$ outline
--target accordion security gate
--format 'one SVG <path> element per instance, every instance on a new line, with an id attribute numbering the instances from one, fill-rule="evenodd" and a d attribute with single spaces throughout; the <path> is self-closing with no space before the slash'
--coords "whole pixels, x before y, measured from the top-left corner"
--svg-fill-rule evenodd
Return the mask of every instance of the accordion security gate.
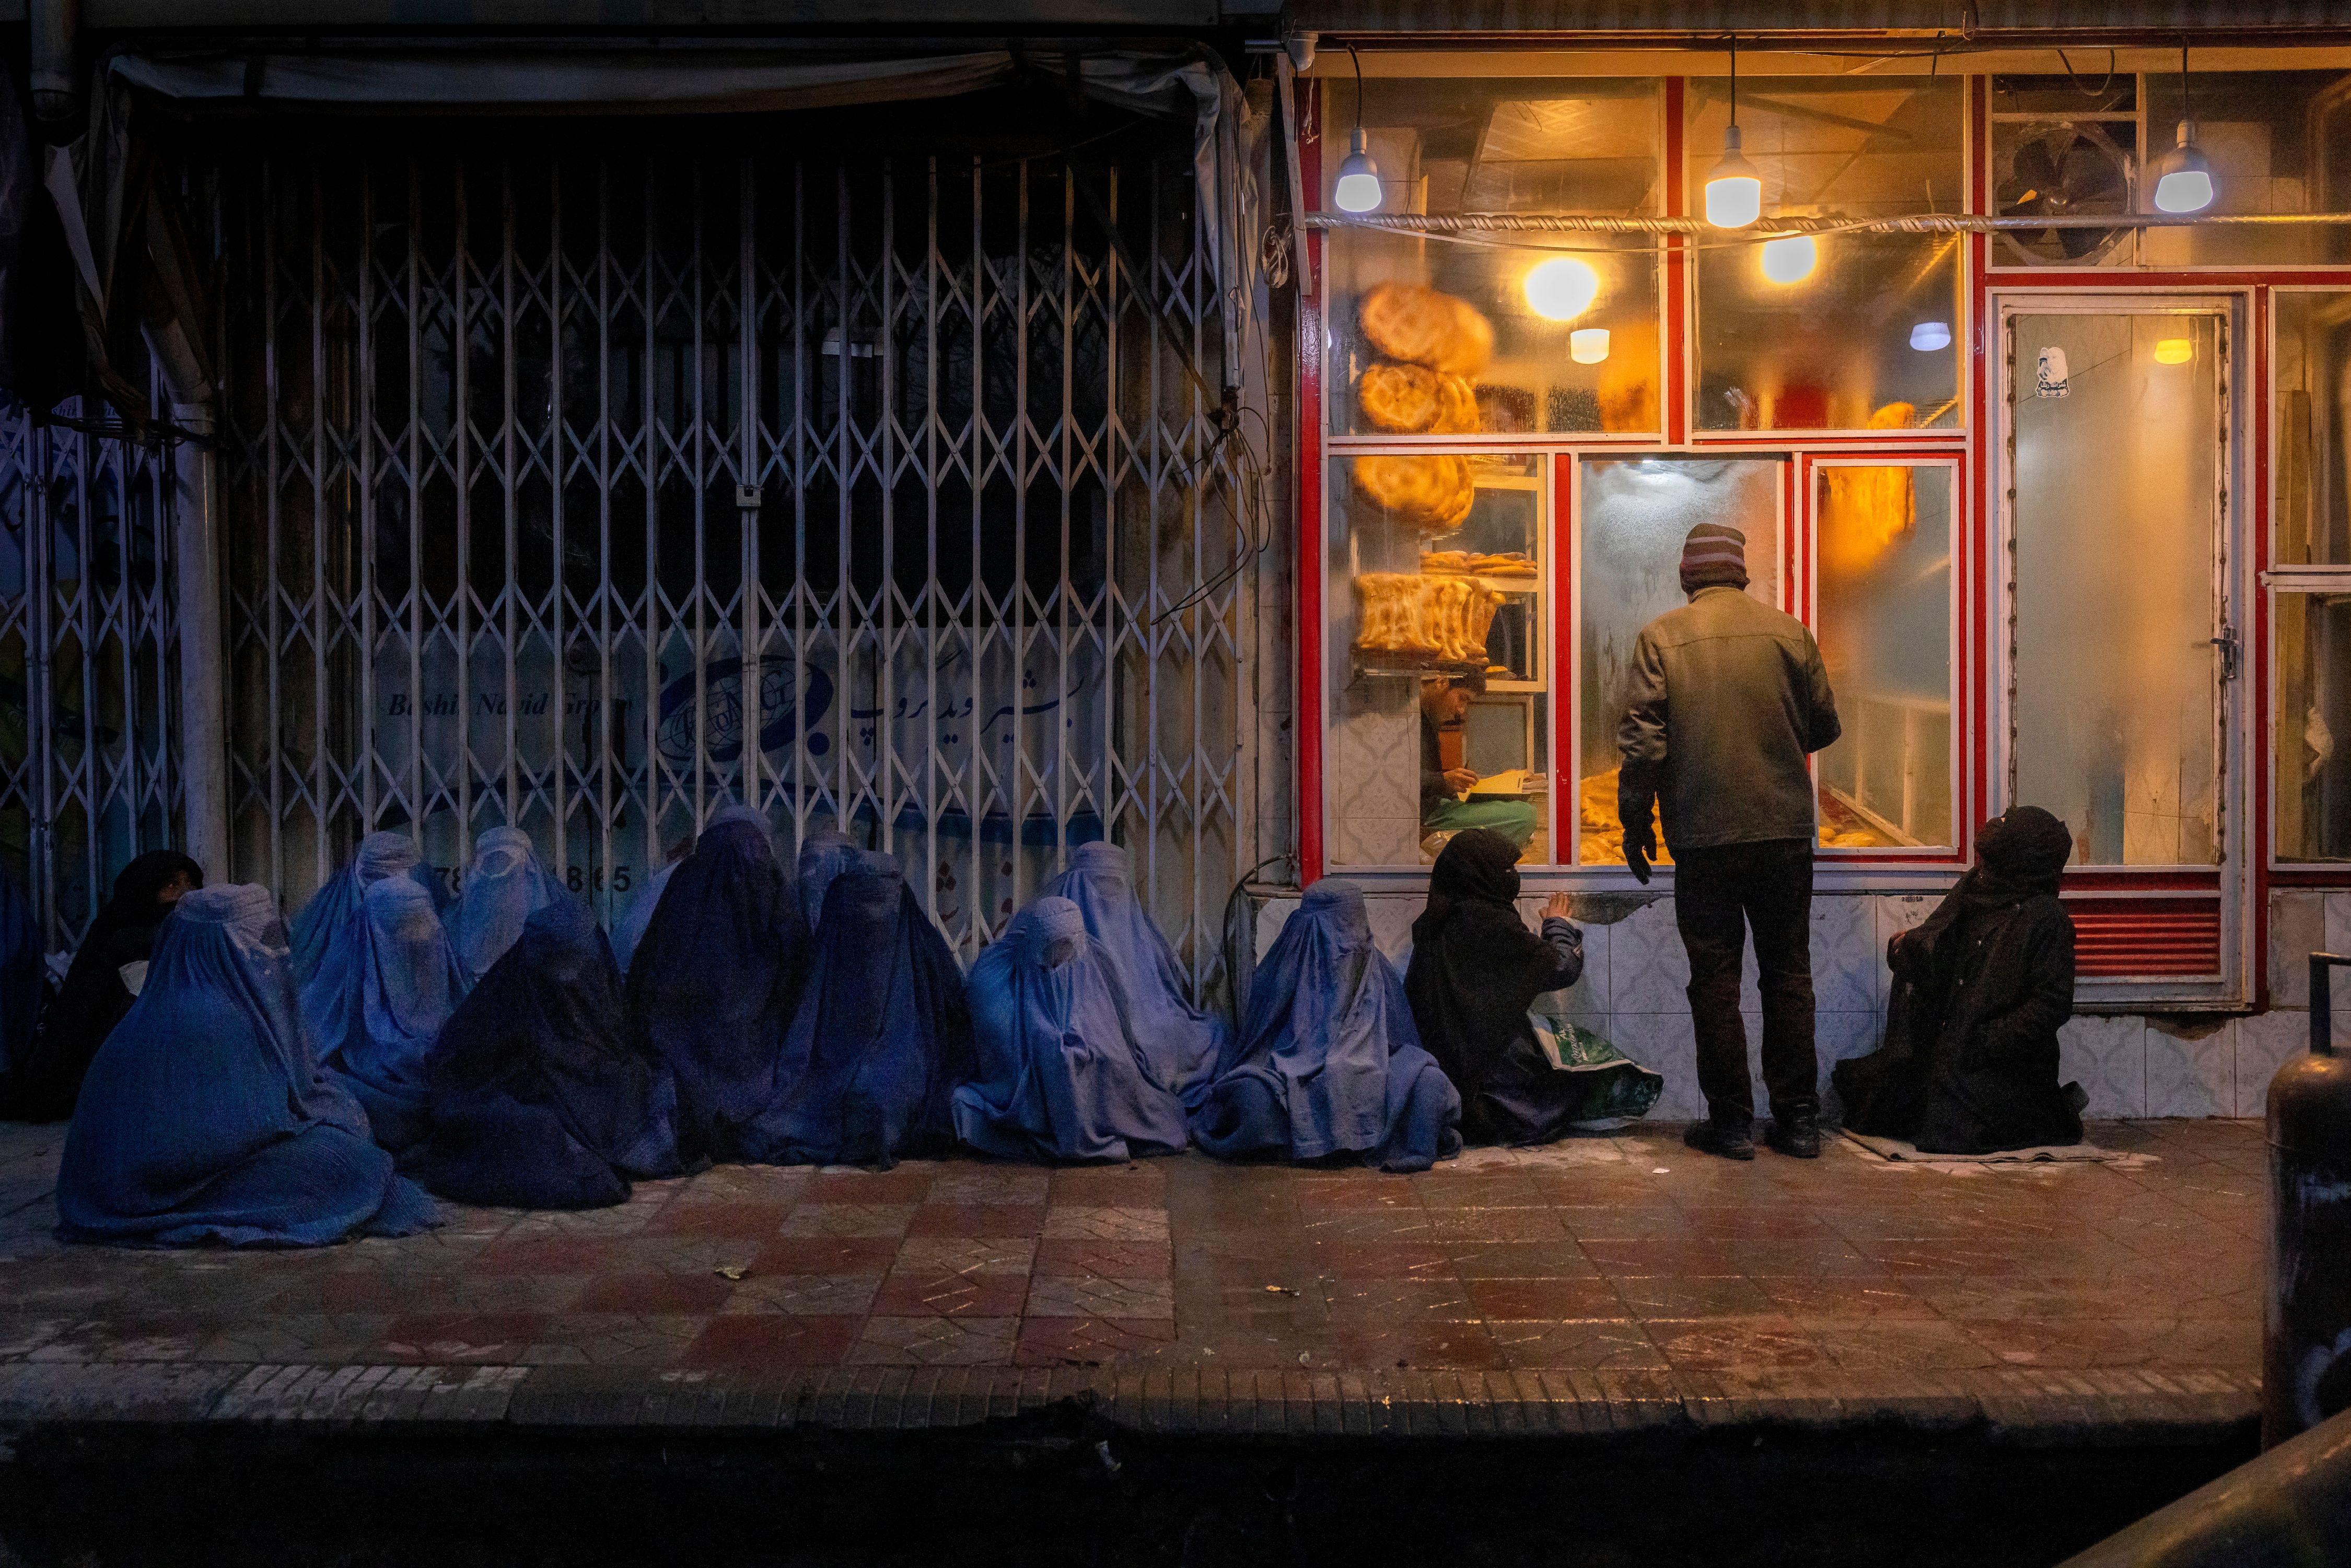
<path id="1" fill-rule="evenodd" d="M 334 152 L 256 157 L 222 197 L 229 278 L 229 418 L 239 449 L 224 479 L 232 855 L 239 878 L 269 882 L 297 908 L 366 830 L 407 829 L 452 881 L 480 830 L 511 821 L 608 917 L 719 807 L 747 800 L 791 842 L 830 826 L 895 852 L 947 936 L 968 957 L 1061 862 L 1066 844 L 1110 836 L 1133 850 L 1146 900 L 1202 985 L 1214 978 L 1217 916 L 1258 831 L 1242 685 L 1259 595 L 1249 486 L 1258 463 L 1220 406 L 1219 300 L 1182 161 L 819 163 L 738 150 L 416 152 L 389 162 Z"/>
<path id="2" fill-rule="evenodd" d="M 30 895 L 52 949 L 75 946 L 125 862 L 140 853 L 181 843 L 183 782 L 178 764 L 178 631 L 173 569 L 174 450 L 34 421 L 21 406 L 0 405 L 0 864 Z"/>

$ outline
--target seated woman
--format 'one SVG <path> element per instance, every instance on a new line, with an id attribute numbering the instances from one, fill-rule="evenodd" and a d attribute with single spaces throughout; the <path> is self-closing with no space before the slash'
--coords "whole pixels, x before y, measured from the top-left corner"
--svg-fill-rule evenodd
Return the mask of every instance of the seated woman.
<path id="1" fill-rule="evenodd" d="M 2074 845 L 2065 823 L 2038 807 L 2013 807 L 1981 828 L 1975 863 L 1922 925 L 1892 937 L 1887 955 L 1894 979 L 1883 1046 L 1876 1054 L 1838 1063 L 1833 1077 L 1846 1107 L 1845 1125 L 1855 1132 L 1909 1140 L 1926 1153 L 1972 1154 L 2080 1142 L 2082 1092 L 2060 1082 L 2058 1030 L 2072 1015 L 2075 965 L 2074 925 L 2057 895 L 2059 878 Z"/>
<path id="2" fill-rule="evenodd" d="M 503 826 L 485 831 L 475 839 L 474 862 L 465 873 L 457 903 L 446 915 L 445 923 L 456 957 L 469 982 L 478 980 L 516 941 L 533 913 L 572 896 L 540 862 L 528 835 L 514 827 Z"/>
<path id="3" fill-rule="evenodd" d="M 808 940 L 793 883 L 776 859 L 766 820 L 747 806 L 731 805 L 717 812 L 664 887 L 628 971 L 625 991 L 633 1046 L 667 1064 L 677 1086 L 677 1143 L 684 1161 L 745 1159 L 745 1130 L 777 1098 L 777 1070 Z"/>
<path id="4" fill-rule="evenodd" d="M 624 980 L 634 955 L 669 880 L 694 848 L 694 839 L 688 838 L 674 847 L 667 859 L 646 878 L 632 900 L 611 927 L 610 939 L 616 964 Z"/>
<path id="5" fill-rule="evenodd" d="M 850 849 L 829 876 L 796 1005 L 774 1073 L 774 1099 L 743 1133 L 741 1158 L 767 1164 L 888 1164 L 942 1145 L 951 1137 L 948 1096 L 971 1068 L 971 1043 L 961 975 L 952 951 L 919 905 L 893 855 Z"/>
<path id="6" fill-rule="evenodd" d="M 355 1234 L 407 1235 L 435 1223 L 431 1199 L 394 1171 L 392 1158 L 370 1141 L 368 1119 L 356 1103 L 320 1072 L 300 1019 L 273 898 L 262 886 L 230 886 L 190 892 L 163 927 L 139 998 L 90 1064 L 56 1182 L 61 1240 L 155 1244 L 320 1245 Z"/>
<path id="7" fill-rule="evenodd" d="M 1420 1042 L 1400 977 L 1373 941 L 1363 893 L 1351 883 L 1325 877 L 1309 888 L 1253 977 L 1245 1027 L 1190 1124 L 1203 1150 L 1221 1157 L 1275 1153 L 1301 1162 L 1349 1154 L 1395 1172 L 1424 1170 L 1460 1150 L 1460 1096 Z"/>
<path id="8" fill-rule="evenodd" d="M 628 1039 L 621 978 L 603 935 L 583 905 L 567 894 L 534 911 L 512 945 L 458 1005 L 426 1057 L 432 1133 L 420 1172 L 427 1186 L 446 1197 L 484 1206 L 561 1209 L 595 1207 L 625 1202 L 632 1180 L 679 1174 L 674 1124 L 675 1089 L 665 1065 L 640 1054 Z"/>
<path id="9" fill-rule="evenodd" d="M 399 1157 L 419 1154 L 429 1131 L 430 1094 L 424 1059 L 467 986 L 425 887 L 405 876 L 388 876 L 370 884 L 360 897 L 362 924 L 348 964 L 335 967 L 347 979 L 340 990 L 330 994 L 315 982 L 301 994 L 305 1019 L 319 1043 L 322 1061 L 364 1106 L 377 1144 Z"/>
<path id="10" fill-rule="evenodd" d="M 84 1073 L 110 1032 L 132 1007 L 134 993 L 123 974 L 124 967 L 147 962 L 162 925 L 185 893 L 204 886 L 203 870 L 190 856 L 162 850 L 137 857 L 116 877 L 112 897 L 94 919 L 13 1079 L 14 1101 L 7 1113 L 27 1122 L 52 1122 L 71 1116 Z"/>
<path id="11" fill-rule="evenodd" d="M 350 862 L 319 889 L 295 919 L 292 930 L 291 964 L 310 1017 L 332 1010 L 335 999 L 350 987 L 351 970 L 364 949 L 365 916 L 361 900 L 367 888 L 388 877 L 401 877 L 425 885 L 420 872 L 421 856 L 413 840 L 406 832 L 385 831 L 365 835 Z M 310 998 L 314 988 L 319 995 L 315 1004 Z"/>
<path id="12" fill-rule="evenodd" d="M 974 1150 L 1004 1158 L 1120 1162 L 1144 1155 L 1181 1152 L 1187 1140 L 1183 1104 L 1153 1073 L 1118 1007 L 1104 953 L 1087 933 L 1083 914 L 1067 898 L 1036 898 L 975 961 L 966 988 L 977 1060 L 974 1079 L 953 1091 L 952 1114 L 957 1136 Z"/>
<path id="13" fill-rule="evenodd" d="M 1194 1006 L 1188 998 L 1183 972 L 1170 946 L 1143 907 L 1134 888 L 1133 862 L 1126 850 L 1107 841 L 1094 841 L 1073 849 L 1069 868 L 1044 886 L 1040 895 L 1062 897 L 1076 904 L 1106 962 L 1115 995 L 1155 1080 L 1176 1093 L 1188 1109 L 1198 1104 L 1212 1081 L 1231 1027 L 1220 1013 Z"/>
<path id="14" fill-rule="evenodd" d="M 1575 983 L 1583 968 L 1582 932 L 1569 917 L 1573 906 L 1566 895 L 1554 894 L 1544 907 L 1541 936 L 1527 930 L 1514 904 L 1520 886 L 1516 845 L 1491 830 L 1473 829 L 1455 835 L 1432 867 L 1426 906 L 1413 926 L 1414 946 L 1404 984 L 1421 1040 L 1463 1095 L 1465 1133 L 1471 1142 L 1523 1145 L 1552 1140 L 1595 1114 L 1594 1103 L 1609 1101 L 1608 1085 L 1590 1071 L 1561 1071 L 1542 1051 L 1528 1011 L 1538 996 Z M 1635 1063 L 1621 1060 L 1608 1070 L 1636 1077 L 1646 1071 Z"/>

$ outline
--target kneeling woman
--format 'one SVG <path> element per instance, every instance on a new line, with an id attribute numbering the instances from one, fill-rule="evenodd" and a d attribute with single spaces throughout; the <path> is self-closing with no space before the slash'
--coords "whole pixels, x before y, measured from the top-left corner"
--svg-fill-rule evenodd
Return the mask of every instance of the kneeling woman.
<path id="1" fill-rule="evenodd" d="M 1554 894 L 1544 906 L 1541 936 L 1528 930 L 1514 906 L 1520 889 L 1517 850 L 1507 838 L 1488 829 L 1459 832 L 1448 842 L 1433 866 L 1426 911 L 1416 920 L 1405 988 L 1422 1042 L 1461 1092 L 1465 1135 L 1474 1143 L 1530 1144 L 1557 1138 L 1588 1114 L 1589 1082 L 1580 1075 L 1555 1071 L 1537 1041 L 1529 1009 L 1539 995 L 1574 984 L 1583 969 L 1582 930 L 1568 917 L 1572 905 L 1564 894 Z"/>
<path id="2" fill-rule="evenodd" d="M 405 1235 L 434 1224 L 433 1206 L 418 1187 L 394 1173 L 392 1157 L 371 1142 L 368 1118 L 351 1097 L 321 1073 L 301 1023 L 271 894 L 251 884 L 188 893 L 163 927 L 139 998 L 92 1061 L 64 1149 L 57 1186 L 60 1239 L 156 1244 L 318 1245 L 357 1234 Z"/>
<path id="3" fill-rule="evenodd" d="M 2081 1137 L 2079 1090 L 2058 1082 L 2058 1030 L 2071 1016 L 2075 967 L 2074 926 L 2057 895 L 2058 880 L 2074 847 L 2070 831 L 2059 819 L 2037 807 L 2016 807 L 1985 825 L 1978 838 L 1978 862 L 1924 924 L 1892 939 L 1887 954 L 1894 978 L 1883 1049 L 1870 1056 L 1840 1063 L 1834 1075 L 1853 1132 L 1912 1140 L 1923 1153 L 1968 1154 L 2076 1143 Z"/>

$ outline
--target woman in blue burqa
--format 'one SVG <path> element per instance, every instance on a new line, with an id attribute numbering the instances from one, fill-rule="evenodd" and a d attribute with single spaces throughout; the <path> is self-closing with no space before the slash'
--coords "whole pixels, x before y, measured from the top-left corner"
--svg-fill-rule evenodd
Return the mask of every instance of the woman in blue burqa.
<path id="1" fill-rule="evenodd" d="M 465 872 L 458 901 L 446 914 L 445 924 L 459 963 L 469 981 L 479 979 L 520 936 L 526 922 L 538 911 L 572 896 L 539 862 L 528 834 L 509 825 L 483 831 L 475 840 L 474 862 Z"/>
<path id="2" fill-rule="evenodd" d="M 406 1235 L 435 1223 L 431 1202 L 371 1141 L 361 1108 L 319 1070 L 300 1019 L 273 898 L 264 887 L 230 885 L 188 893 L 162 930 L 138 999 L 92 1062 L 65 1146 L 57 1184 L 60 1239 L 70 1241 L 299 1246 L 329 1243 L 354 1234 Z"/>
<path id="3" fill-rule="evenodd" d="M 540 907 L 452 1015 L 425 1060 L 431 1095 L 431 1135 L 421 1170 L 426 1185 L 444 1197 L 483 1206 L 562 1209 L 601 1207 L 626 1201 L 632 1179 L 674 1176 L 680 1171 L 673 1124 L 676 1091 L 665 1065 L 637 1051 L 628 1036 L 621 978 L 605 937 L 583 905 L 567 894 Z"/>
<path id="4" fill-rule="evenodd" d="M 330 995 L 315 983 L 303 992 L 304 1014 L 319 1041 L 324 1065 L 341 1079 L 366 1110 L 378 1144 L 402 1159 L 420 1153 L 430 1126 L 430 1091 L 425 1072 L 425 1056 L 467 987 L 430 894 L 422 884 L 405 876 L 389 876 L 369 884 L 360 897 L 360 923 L 347 963 L 338 966 L 347 983 Z"/>
<path id="5" fill-rule="evenodd" d="M 1186 993 L 1183 973 L 1168 943 L 1144 909 L 1135 890 L 1133 863 L 1127 851 L 1107 841 L 1094 841 L 1073 849 L 1069 868 L 1044 887 L 1042 894 L 1066 898 L 1077 905 L 1108 965 L 1115 993 L 1155 1079 L 1175 1092 L 1188 1109 L 1196 1106 L 1211 1082 L 1230 1028 L 1219 1013 L 1194 1006 Z"/>
<path id="6" fill-rule="evenodd" d="M 406 832 L 382 830 L 364 836 L 350 861 L 321 886 L 293 921 L 291 957 L 293 971 L 303 995 L 307 1014 L 316 1019 L 321 1009 L 348 988 L 351 970 L 363 948 L 364 912 L 360 902 L 367 888 L 387 877 L 402 877 L 424 886 L 418 847 Z"/>
<path id="7" fill-rule="evenodd" d="M 951 1139 L 949 1095 L 971 1071 L 971 1042 L 961 975 L 948 944 L 923 911 L 893 855 L 843 847 L 826 836 L 814 836 L 802 856 L 804 876 L 820 884 L 810 901 L 820 911 L 798 998 L 775 1072 L 776 1096 L 744 1135 L 743 1158 L 765 1163 L 888 1164 L 940 1147 Z"/>
<path id="8" fill-rule="evenodd" d="M 1245 1026 L 1190 1124 L 1203 1150 L 1224 1158 L 1271 1153 L 1301 1162 L 1349 1155 L 1395 1172 L 1419 1171 L 1459 1153 L 1461 1097 L 1420 1041 L 1400 976 L 1374 943 L 1362 892 L 1351 883 L 1326 878 L 1309 888 L 1253 976 Z"/>
<path id="9" fill-rule="evenodd" d="M 677 1143 L 684 1161 L 747 1159 L 744 1139 L 747 1126 L 777 1098 L 777 1070 L 808 942 L 793 883 L 777 861 L 766 821 L 739 803 L 718 811 L 664 888 L 627 974 L 625 990 L 633 1045 L 668 1065 L 677 1087 Z"/>
<path id="10" fill-rule="evenodd" d="M 54 1122 L 72 1115 L 82 1076 L 110 1032 L 131 1008 L 134 996 L 124 968 L 148 961 L 161 927 L 183 894 L 204 884 L 202 866 L 183 852 L 159 850 L 135 858 L 118 874 L 110 901 L 99 911 L 78 949 L 64 981 L 11 1078 L 7 1103 L 0 1113 L 30 1122 Z"/>
<path id="11" fill-rule="evenodd" d="M 966 987 L 977 1059 L 976 1078 L 954 1090 L 952 1109 L 956 1134 L 970 1147 L 1005 1159 L 1115 1160 L 1180 1151 L 1188 1142 L 1183 1105 L 1154 1075 L 1118 1007 L 1106 954 L 1087 931 L 1082 911 L 1066 898 L 1048 895 L 1033 900 L 975 960 Z"/>

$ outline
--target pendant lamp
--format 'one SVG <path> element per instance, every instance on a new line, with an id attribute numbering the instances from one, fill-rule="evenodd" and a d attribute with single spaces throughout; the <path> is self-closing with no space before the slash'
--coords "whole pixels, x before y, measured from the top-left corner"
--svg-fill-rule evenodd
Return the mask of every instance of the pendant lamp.
<path id="1" fill-rule="evenodd" d="M 2188 67 L 2188 45 L 2182 40 L 2182 73 L 2183 117 L 2178 124 L 2176 146 L 2156 164 L 2158 177 L 2153 198 L 2155 208 L 2167 214 L 2188 214 L 2202 211 L 2213 203 L 2215 191 L 2209 162 L 2194 142 Z"/>
<path id="2" fill-rule="evenodd" d="M 1761 212 L 1761 183 L 1758 170 L 1741 152 L 1741 133 L 1736 119 L 1736 37 L 1733 34 L 1729 45 L 1730 70 L 1729 120 L 1725 131 L 1725 152 L 1708 174 L 1704 189 L 1706 221 L 1714 227 L 1730 229 L 1745 227 L 1757 221 Z"/>
<path id="3" fill-rule="evenodd" d="M 1351 44 L 1348 50 L 1354 64 L 1357 89 L 1355 123 L 1348 153 L 1339 166 L 1333 190 L 1333 201 L 1342 211 L 1357 214 L 1375 211 L 1382 204 L 1383 194 L 1377 168 L 1368 151 L 1366 135 L 1363 126 L 1363 82 L 1359 57 Z"/>

